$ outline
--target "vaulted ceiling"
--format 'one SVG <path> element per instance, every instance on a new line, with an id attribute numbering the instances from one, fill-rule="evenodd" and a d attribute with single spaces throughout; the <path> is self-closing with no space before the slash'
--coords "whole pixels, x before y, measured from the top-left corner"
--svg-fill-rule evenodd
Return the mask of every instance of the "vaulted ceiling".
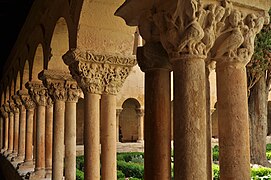
<path id="1" fill-rule="evenodd" d="M 1 74 L 0 75 L 0 79 L 2 76 L 3 68 L 6 62 L 8 64 L 7 59 L 16 40 L 29 12 L 34 0 L 0 0 L 0 70 Z"/>

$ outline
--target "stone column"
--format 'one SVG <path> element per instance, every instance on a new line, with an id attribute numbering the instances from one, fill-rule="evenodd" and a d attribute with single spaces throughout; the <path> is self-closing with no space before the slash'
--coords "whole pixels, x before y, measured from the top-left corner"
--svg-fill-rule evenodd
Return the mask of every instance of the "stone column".
<path id="1" fill-rule="evenodd" d="M 9 137 L 8 146 L 8 150 L 6 154 L 7 155 L 11 154 L 13 152 L 14 144 L 14 114 L 13 109 L 10 105 L 9 120 Z M 11 101 L 8 102 L 11 103 Z"/>
<path id="2" fill-rule="evenodd" d="M 169 63 L 168 55 L 160 43 L 146 43 L 142 48 L 138 48 L 137 55 L 137 59 L 140 67 L 143 72 L 145 72 L 145 103 L 144 140 L 144 149 L 145 154 L 144 167 L 144 179 L 171 180 L 171 131 L 170 108 L 170 76 L 171 66 Z"/>
<path id="3" fill-rule="evenodd" d="M 12 96 L 13 102 L 11 103 L 15 105 L 13 105 L 14 119 L 14 132 L 13 143 L 14 145 L 12 153 L 12 158 L 17 156 L 18 152 L 19 140 L 19 128 L 20 112 L 17 104 L 15 103 L 14 98 L 17 95 L 14 95 Z M 13 162 L 13 159 L 12 160 Z"/>
<path id="4" fill-rule="evenodd" d="M 4 140 L 3 142 L 4 136 L 4 118 L 2 114 L 0 116 L 0 152 L 3 148 L 4 146 L 4 142 L 3 144 Z"/>
<path id="5" fill-rule="evenodd" d="M 112 94 L 103 94 L 101 100 L 101 153 L 102 175 L 102 179 L 108 180 L 112 179 L 112 180 L 116 179 L 116 174 L 117 176 L 116 169 L 116 152 L 116 115 L 116 95 Z"/>
<path id="6" fill-rule="evenodd" d="M 123 109 L 116 109 L 116 136 L 117 142 L 120 142 L 120 136 L 119 138 L 120 133 L 120 129 L 119 129 L 120 127 L 119 122 L 120 124 L 120 114 L 122 110 Z"/>
<path id="7" fill-rule="evenodd" d="M 137 110 L 138 125 L 138 138 L 137 142 L 144 142 L 144 109 L 137 109 L 136 112 Z"/>
<path id="8" fill-rule="evenodd" d="M 2 116 L 3 116 L 4 125 L 3 129 L 4 127 L 4 131 L 3 144 L 3 150 L 2 148 L 1 153 L 3 153 L 7 151 L 8 147 L 8 137 L 9 131 L 8 133 L 9 129 L 9 116 L 7 111 L 6 113 L 4 106 L 6 105 L 2 105 L 2 107 L 0 108 Z"/>
<path id="9" fill-rule="evenodd" d="M 35 101 L 37 107 L 36 108 L 36 146 L 35 151 L 36 149 L 35 155 L 36 153 L 35 164 L 35 170 L 30 176 L 30 180 L 35 179 L 40 179 L 45 177 L 45 127 L 45 123 L 46 107 L 48 95 L 47 89 L 44 87 L 40 81 L 35 81 L 37 82 L 29 82 L 25 85 L 29 91 L 29 93 L 34 101 Z"/>
<path id="10" fill-rule="evenodd" d="M 99 124 L 100 94 L 104 93 L 102 100 L 102 107 L 108 107 L 107 111 L 103 108 L 101 124 L 103 131 L 101 138 L 102 151 L 101 155 L 102 161 L 102 179 L 107 180 L 112 180 L 116 179 L 116 114 L 115 95 L 127 76 L 131 69 L 131 67 L 135 65 L 135 60 L 131 58 L 106 55 L 101 55 L 92 53 L 89 51 L 83 52 L 78 49 L 68 51 L 63 57 L 64 62 L 68 65 L 72 75 L 84 92 L 85 103 L 84 140 L 85 173 L 84 171 L 85 180 L 99 180 L 100 178 L 99 131 L 100 129 Z M 113 124 L 106 124 L 106 122 L 111 123 Z M 110 107 L 107 105 L 113 105 Z M 110 147 L 111 143 L 113 147 Z"/>
<path id="11" fill-rule="evenodd" d="M 36 104 L 35 103 L 27 92 L 20 92 L 22 101 L 25 106 L 26 110 L 26 123 L 25 146 L 25 156 L 24 161 L 18 168 L 19 170 L 23 168 L 34 168 L 33 155 L 33 132 L 34 114 Z"/>
<path id="12" fill-rule="evenodd" d="M 23 162 L 25 154 L 25 137 L 26 131 L 25 133 L 26 125 L 26 111 L 25 107 L 22 102 L 20 95 L 20 93 L 18 90 L 18 95 L 13 96 L 13 98 L 16 104 L 19 108 L 19 130 L 18 147 L 18 153 L 17 157 L 16 157 L 12 160 L 19 163 L 22 162 Z"/>
<path id="13" fill-rule="evenodd" d="M 76 178 L 76 104 L 78 101 L 80 90 L 75 81 L 66 81 L 65 86 L 65 87 L 67 94 L 67 100 L 65 106 L 65 180 L 75 180 Z"/>
<path id="14" fill-rule="evenodd" d="M 45 133 L 45 164 L 46 174 L 46 178 L 51 178 L 52 174 L 52 158 L 53 140 L 53 102 L 51 98 L 49 97 L 48 97 L 46 109 L 46 116 Z"/>

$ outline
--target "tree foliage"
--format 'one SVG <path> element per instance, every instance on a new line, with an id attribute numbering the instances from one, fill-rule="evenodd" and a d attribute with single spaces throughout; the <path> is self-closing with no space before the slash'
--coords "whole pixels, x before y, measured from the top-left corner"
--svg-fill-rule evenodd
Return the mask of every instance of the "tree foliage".
<path id="1" fill-rule="evenodd" d="M 271 24 L 269 23 L 269 24 L 264 26 L 260 33 L 256 36 L 255 43 L 255 51 L 251 60 L 248 64 L 247 67 L 248 92 L 250 92 L 250 89 L 258 82 L 260 78 L 264 76 L 266 80 L 266 84 L 268 89 L 270 87 L 271 75 Z M 271 15 L 271 9 L 268 14 Z"/>

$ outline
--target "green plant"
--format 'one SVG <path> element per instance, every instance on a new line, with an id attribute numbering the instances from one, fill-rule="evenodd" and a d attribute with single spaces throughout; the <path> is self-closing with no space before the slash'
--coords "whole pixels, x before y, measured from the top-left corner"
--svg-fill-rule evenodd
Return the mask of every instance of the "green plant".
<path id="1" fill-rule="evenodd" d="M 213 180 L 219 180 L 220 176 L 219 175 L 219 166 L 214 164 L 213 165 Z"/>
<path id="2" fill-rule="evenodd" d="M 266 152 L 271 152 L 271 144 L 267 144 L 266 147 Z"/>
<path id="3" fill-rule="evenodd" d="M 131 161 L 134 159 L 140 159 L 138 158 L 144 159 L 144 153 L 140 152 L 131 152 L 129 153 L 118 153 L 117 156 L 117 160 L 120 161 L 130 162 Z"/>
<path id="4" fill-rule="evenodd" d="M 270 180 L 271 178 L 271 168 L 261 167 L 259 168 L 251 168 L 251 176 L 253 180 L 263 179 L 264 180 Z"/>
<path id="5" fill-rule="evenodd" d="M 125 178 L 125 176 L 123 172 L 119 170 L 117 170 L 117 176 L 118 180 L 120 178 Z"/>
<path id="6" fill-rule="evenodd" d="M 137 163 L 128 162 L 122 161 L 118 161 L 117 164 L 117 169 L 123 172 L 126 178 L 127 177 L 131 177 L 138 178 L 142 179 L 144 175 L 144 166 Z"/>
<path id="7" fill-rule="evenodd" d="M 78 169 L 76 169 L 76 180 L 84 180 L 84 172 L 83 172 Z"/>
<path id="8" fill-rule="evenodd" d="M 213 152 L 213 161 L 219 161 L 219 146 L 217 145 L 216 144 L 212 150 Z"/>
<path id="9" fill-rule="evenodd" d="M 76 168 L 77 168 L 82 171 L 84 171 L 84 156 L 79 156 L 77 157 L 76 158 Z"/>

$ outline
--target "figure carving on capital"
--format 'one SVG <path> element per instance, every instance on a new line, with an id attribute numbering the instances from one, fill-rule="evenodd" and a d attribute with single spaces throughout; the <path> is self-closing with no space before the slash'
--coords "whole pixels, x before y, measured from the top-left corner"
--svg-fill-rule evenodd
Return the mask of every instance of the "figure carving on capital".
<path id="1" fill-rule="evenodd" d="M 8 118 L 8 112 L 6 112 L 4 107 L 2 106 L 0 109 L 1 114 L 4 118 Z"/>
<path id="2" fill-rule="evenodd" d="M 64 101 L 66 100 L 66 91 L 64 86 L 65 82 L 64 80 L 55 80 L 45 79 L 46 83 L 45 83 L 47 87 L 48 91 L 49 94 L 53 101 L 55 100 L 59 100 Z"/>
<path id="3" fill-rule="evenodd" d="M 19 95 L 14 95 L 15 96 L 12 96 L 13 101 L 14 100 L 15 105 L 19 108 L 21 108 L 22 104 L 23 106 L 21 99 Z"/>
<path id="4" fill-rule="evenodd" d="M 75 81 L 66 81 L 65 84 L 65 88 L 67 92 L 67 102 L 77 102 L 81 92 L 81 90 Z"/>
<path id="5" fill-rule="evenodd" d="M 19 113 L 19 109 L 16 104 L 15 104 L 13 100 L 8 100 L 8 101 L 10 108 L 10 112 L 15 113 Z"/>
<path id="6" fill-rule="evenodd" d="M 46 106 L 47 102 L 48 95 L 48 91 L 41 82 L 28 82 L 26 85 L 27 90 L 28 88 L 29 94 L 34 101 L 37 105 Z"/>

